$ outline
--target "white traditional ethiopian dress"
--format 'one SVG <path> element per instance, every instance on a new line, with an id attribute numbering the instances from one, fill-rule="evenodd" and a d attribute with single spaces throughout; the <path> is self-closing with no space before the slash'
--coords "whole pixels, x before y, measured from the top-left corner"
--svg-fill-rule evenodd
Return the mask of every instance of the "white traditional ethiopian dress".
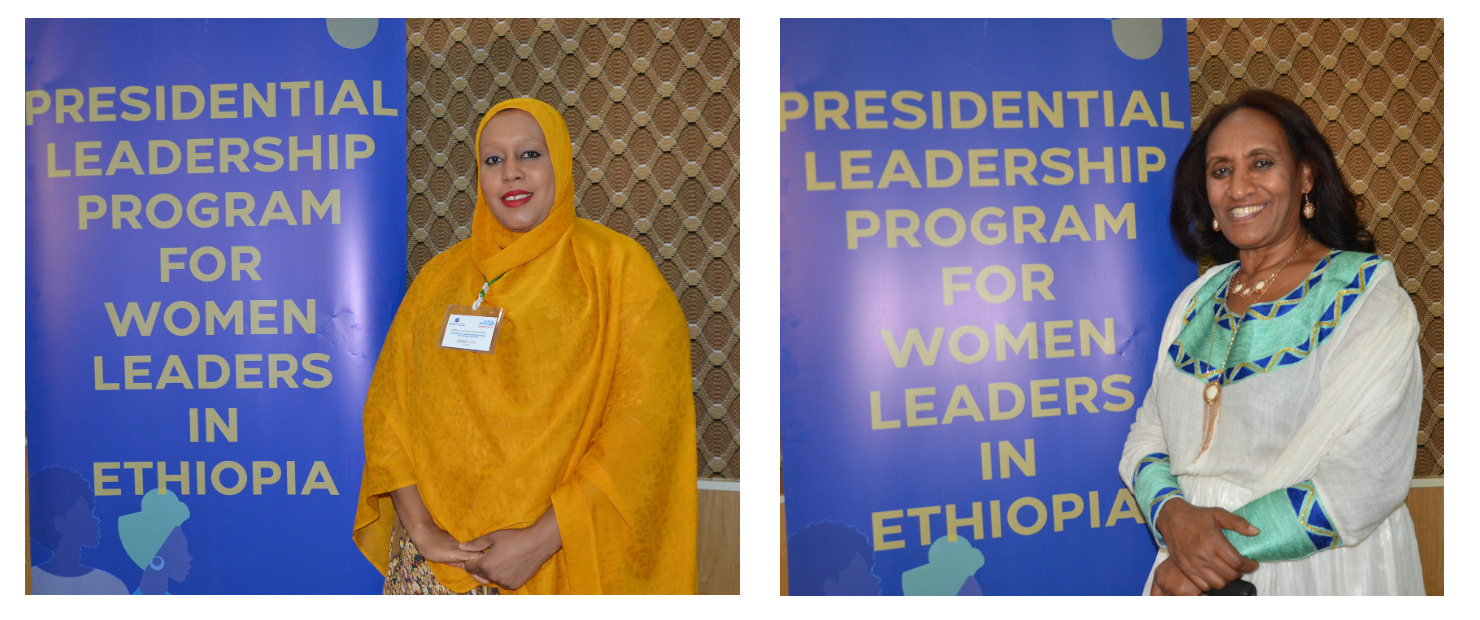
<path id="1" fill-rule="evenodd" d="M 1121 478 L 1134 489 L 1151 526 L 1163 500 L 1178 495 L 1195 505 L 1238 511 L 1262 530 L 1258 537 L 1229 536 L 1246 556 L 1262 561 L 1260 568 L 1245 577 L 1264 595 L 1338 594 L 1424 594 L 1413 522 L 1404 503 L 1412 477 L 1423 386 L 1416 313 L 1388 262 L 1372 254 L 1334 250 L 1318 263 L 1304 283 L 1282 299 L 1249 307 L 1227 361 L 1222 359 L 1236 317 L 1223 304 L 1236 262 L 1213 268 L 1181 292 L 1165 324 L 1153 381 L 1127 438 L 1120 466 Z M 1221 408 L 1204 451 L 1204 386 L 1219 376 L 1224 377 Z M 1244 550 L 1255 547 L 1265 549 L 1266 560 Z M 1168 558 L 1164 545 L 1155 562 Z"/>

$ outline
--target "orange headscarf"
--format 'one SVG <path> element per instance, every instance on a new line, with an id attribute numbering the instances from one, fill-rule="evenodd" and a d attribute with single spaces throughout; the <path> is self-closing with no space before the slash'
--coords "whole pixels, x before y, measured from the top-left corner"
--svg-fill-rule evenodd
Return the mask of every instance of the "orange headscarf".
<path id="1" fill-rule="evenodd" d="M 670 288 L 645 250 L 630 238 L 575 215 L 569 134 L 564 119 L 550 106 L 533 99 L 515 99 L 495 105 L 484 117 L 477 133 L 501 110 L 515 108 L 532 114 L 545 134 L 557 182 L 554 206 L 546 220 L 526 234 L 509 231 L 494 218 L 479 187 L 472 236 L 428 262 L 405 296 L 379 358 L 364 411 L 366 461 L 354 531 L 355 541 L 370 561 L 385 573 L 394 511 L 388 492 L 414 483 L 437 525 L 464 542 L 495 530 L 528 527 L 553 504 L 564 547 L 518 593 L 693 593 L 696 588 L 696 468 L 687 323 Z M 506 309 L 494 355 L 438 348 L 443 318 L 449 304 L 471 304 L 485 281 L 498 276 L 483 304 Z M 432 562 L 436 577 L 454 591 L 465 592 L 478 584 L 463 570 Z"/>

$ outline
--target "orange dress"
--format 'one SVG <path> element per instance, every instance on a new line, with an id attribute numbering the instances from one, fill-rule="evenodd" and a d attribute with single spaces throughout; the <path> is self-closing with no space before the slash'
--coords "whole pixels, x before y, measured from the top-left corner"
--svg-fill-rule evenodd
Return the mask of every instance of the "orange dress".
<path id="1" fill-rule="evenodd" d="M 545 133 L 557 182 L 557 196 L 549 218 L 528 233 L 513 233 L 497 223 L 479 189 L 472 235 L 428 262 L 405 296 L 382 350 L 363 411 L 366 460 L 354 530 L 356 545 L 385 574 L 395 509 L 388 493 L 414 483 L 436 524 L 463 542 L 500 529 L 528 527 L 553 504 L 563 546 L 522 589 L 503 593 L 695 593 L 697 584 L 695 439 L 688 326 L 676 299 L 648 253 L 632 239 L 574 214 L 569 133 L 556 110 L 537 100 L 516 99 L 496 105 L 485 115 L 478 134 L 497 111 L 512 107 L 531 112 Z M 493 355 L 438 348 L 447 306 L 472 304 L 484 282 L 502 275 L 488 290 L 483 304 L 506 309 Z M 479 585 L 463 570 L 432 562 L 436 579 L 457 593 Z"/>

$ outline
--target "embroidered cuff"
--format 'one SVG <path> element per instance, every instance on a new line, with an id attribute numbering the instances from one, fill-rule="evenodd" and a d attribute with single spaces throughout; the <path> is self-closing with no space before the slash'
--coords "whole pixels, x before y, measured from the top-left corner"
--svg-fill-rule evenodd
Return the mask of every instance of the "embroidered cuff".
<path id="1" fill-rule="evenodd" d="M 1165 502 L 1173 498 L 1181 498 L 1185 499 L 1175 476 L 1171 474 L 1168 455 L 1163 453 L 1154 453 L 1146 456 L 1138 463 L 1136 473 L 1133 479 L 1133 490 L 1142 513 L 1146 518 L 1146 524 L 1151 530 L 1157 544 L 1163 547 L 1167 546 L 1156 527 L 1156 520 L 1160 510 Z"/>
<path id="2" fill-rule="evenodd" d="M 1303 558 L 1325 549 L 1343 546 L 1343 540 L 1330 521 L 1316 489 L 1311 481 L 1307 480 L 1296 485 L 1269 493 L 1234 511 L 1260 530 L 1259 536 L 1247 537 L 1225 529 L 1225 534 L 1232 545 L 1245 557 L 1258 561 L 1283 561 Z"/>

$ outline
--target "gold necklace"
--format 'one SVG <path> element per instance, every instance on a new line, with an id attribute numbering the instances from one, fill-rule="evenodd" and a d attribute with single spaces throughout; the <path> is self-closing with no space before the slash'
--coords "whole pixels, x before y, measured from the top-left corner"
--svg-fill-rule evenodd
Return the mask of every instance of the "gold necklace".
<path id="1" fill-rule="evenodd" d="M 1309 232 L 1292 254 L 1287 257 L 1266 280 L 1261 282 L 1253 289 L 1258 295 L 1245 311 L 1232 325 L 1229 344 L 1221 366 L 1204 387 L 1203 396 L 1205 403 L 1203 440 L 1199 455 L 1206 452 L 1210 445 L 1213 429 L 1221 412 L 1222 385 L 1232 347 L 1242 323 L 1251 308 L 1261 300 L 1278 274 L 1300 253 L 1311 238 Z M 1214 337 L 1209 337 L 1208 362 L 1211 366 Z M 1215 315 L 1214 319 L 1213 334 L 1216 335 L 1217 319 Z M 1237 275 L 1242 280 L 1242 264 Z"/>
<path id="2" fill-rule="evenodd" d="M 1309 232 L 1306 237 L 1297 248 L 1294 253 L 1271 274 L 1267 279 L 1257 282 L 1252 286 L 1248 286 L 1244 284 L 1244 276 L 1241 268 L 1235 276 L 1239 279 L 1232 292 L 1245 299 L 1250 295 L 1256 293 L 1263 294 L 1277 276 L 1281 269 L 1295 256 L 1300 252 L 1311 237 Z"/>

